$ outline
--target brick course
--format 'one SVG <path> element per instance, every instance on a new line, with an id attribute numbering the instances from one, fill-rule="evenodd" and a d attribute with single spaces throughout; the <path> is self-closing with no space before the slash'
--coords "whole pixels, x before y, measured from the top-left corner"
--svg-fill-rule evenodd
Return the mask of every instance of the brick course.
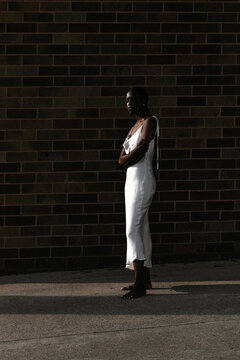
<path id="1" fill-rule="evenodd" d="M 239 1 L 174 1 L 170 0 L 130 1 L 121 0 L 79 1 L 62 0 L 56 1 L 4 1 L 0 2 L 0 192 L 0 251 L 1 273 L 124 265 L 125 256 L 124 185 L 125 173 L 118 168 L 117 161 L 124 137 L 134 121 L 129 119 L 125 108 L 125 93 L 130 86 L 144 86 L 150 94 L 150 110 L 160 118 L 161 137 L 159 141 L 161 158 L 157 192 L 151 208 L 151 222 L 154 262 L 200 260 L 239 257 L 240 204 L 239 157 L 240 132 L 239 59 Z"/>

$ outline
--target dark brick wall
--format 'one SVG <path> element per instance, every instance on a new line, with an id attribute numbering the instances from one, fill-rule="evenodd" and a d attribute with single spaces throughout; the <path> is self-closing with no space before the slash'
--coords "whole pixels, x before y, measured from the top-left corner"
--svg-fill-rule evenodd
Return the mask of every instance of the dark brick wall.
<path id="1" fill-rule="evenodd" d="M 151 211 L 151 227 L 154 244 L 154 262 L 205 259 L 239 256 L 240 219 L 240 116 L 240 76 L 239 13 L 240 5 L 239 1 L 90 1 L 2 1 L 0 3 L 0 167 L 0 272 L 6 272 L 103 266 L 124 264 L 125 250 L 123 189 L 125 173 L 117 168 L 117 160 L 124 137 L 132 123 L 125 110 L 125 93 L 129 86 L 145 86 L 150 94 L 150 109 L 160 118 L 161 134 L 161 168 L 158 189 Z"/>

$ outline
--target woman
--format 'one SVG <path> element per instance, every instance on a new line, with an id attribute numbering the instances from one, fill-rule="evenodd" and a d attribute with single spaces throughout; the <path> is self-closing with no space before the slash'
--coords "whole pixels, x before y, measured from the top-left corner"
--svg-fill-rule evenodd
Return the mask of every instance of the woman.
<path id="1" fill-rule="evenodd" d="M 134 284 L 121 289 L 124 290 L 130 290 L 121 298 L 126 299 L 136 298 L 146 294 L 146 289 L 152 288 L 150 276 L 152 245 L 149 227 L 148 216 L 148 211 L 154 194 L 156 189 L 156 182 L 153 171 L 152 162 L 154 151 L 154 140 L 155 136 L 158 132 L 158 121 L 156 117 L 150 115 L 147 105 L 148 97 L 146 91 L 142 88 L 131 88 L 126 95 L 126 101 L 127 109 L 130 115 L 134 115 L 136 119 L 136 123 L 130 131 L 123 144 L 123 148 L 119 158 L 119 165 L 124 168 L 127 168 L 125 188 L 126 235 L 127 237 L 127 245 L 126 268 L 134 270 L 135 276 Z"/>

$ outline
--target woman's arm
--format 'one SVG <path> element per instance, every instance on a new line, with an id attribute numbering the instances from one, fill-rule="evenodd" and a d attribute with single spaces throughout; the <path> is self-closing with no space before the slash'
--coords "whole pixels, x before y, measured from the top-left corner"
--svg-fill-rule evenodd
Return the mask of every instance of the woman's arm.
<path id="1" fill-rule="evenodd" d="M 135 164 L 136 163 L 143 157 L 147 150 L 149 145 L 149 142 L 145 142 L 145 143 L 142 142 L 138 144 L 136 148 L 127 154 L 125 153 L 125 149 L 123 148 L 120 155 L 118 163 L 119 163 L 120 167 L 127 168 L 127 167 Z"/>
<path id="2" fill-rule="evenodd" d="M 144 124 L 141 133 L 137 147 L 132 151 L 127 154 L 125 153 L 125 149 L 123 148 L 120 155 L 119 159 L 119 163 L 120 167 L 126 168 L 129 166 L 133 165 L 139 161 L 144 156 L 148 149 L 149 145 L 149 143 L 154 137 L 155 132 L 156 128 L 156 122 L 155 118 L 151 117 L 151 118 L 147 119 Z"/>
<path id="3" fill-rule="evenodd" d="M 151 118 L 146 119 L 143 127 L 141 133 L 139 142 L 142 138 L 143 139 L 150 142 L 154 137 L 155 136 L 156 126 L 156 119 L 153 117 L 149 117 Z"/>

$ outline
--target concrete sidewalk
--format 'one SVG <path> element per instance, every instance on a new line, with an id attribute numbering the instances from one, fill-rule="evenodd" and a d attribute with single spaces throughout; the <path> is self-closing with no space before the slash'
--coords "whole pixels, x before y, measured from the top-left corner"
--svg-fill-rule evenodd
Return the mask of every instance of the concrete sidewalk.
<path id="1" fill-rule="evenodd" d="M 132 273 L 124 269 L 107 269 L 46 273 L 0 277 L 0 359 L 37 360 L 100 360 L 131 359 L 167 360 L 240 359 L 240 261 L 221 261 L 189 264 L 171 264 L 154 266 L 152 273 L 153 289 L 144 297 L 132 300 L 120 300 L 123 293 L 120 288 L 132 281 Z"/>

